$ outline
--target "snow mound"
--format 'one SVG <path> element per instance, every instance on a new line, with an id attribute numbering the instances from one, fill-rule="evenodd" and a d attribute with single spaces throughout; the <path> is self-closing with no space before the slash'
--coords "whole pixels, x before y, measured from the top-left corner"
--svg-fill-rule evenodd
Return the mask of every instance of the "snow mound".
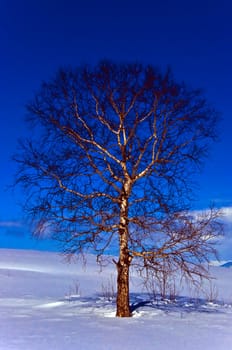
<path id="1" fill-rule="evenodd" d="M 229 261 L 227 262 L 220 266 L 223 267 L 228 268 L 232 267 L 232 261 Z"/>

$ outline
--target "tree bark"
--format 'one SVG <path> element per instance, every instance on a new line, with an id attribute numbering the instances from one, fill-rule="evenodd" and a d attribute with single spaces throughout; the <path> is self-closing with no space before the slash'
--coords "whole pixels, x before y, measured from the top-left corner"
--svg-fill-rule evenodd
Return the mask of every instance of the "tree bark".
<path id="1" fill-rule="evenodd" d="M 119 259 L 117 263 L 117 270 L 118 274 L 117 281 L 117 309 L 116 316 L 121 317 L 131 317 L 129 302 L 129 269 L 132 258 L 129 253 L 128 246 L 128 239 L 129 235 L 128 228 L 128 209 L 129 205 L 128 202 L 128 198 L 130 190 L 130 185 L 129 181 L 124 184 L 123 191 L 121 198 L 120 222 L 119 235 L 120 250 Z"/>
<path id="2" fill-rule="evenodd" d="M 121 317 L 130 317 L 131 315 L 130 311 L 129 298 L 129 275 L 130 257 L 128 253 L 129 252 L 122 252 L 121 251 L 119 260 L 117 264 L 118 277 L 117 280 L 117 309 L 116 316 Z"/>

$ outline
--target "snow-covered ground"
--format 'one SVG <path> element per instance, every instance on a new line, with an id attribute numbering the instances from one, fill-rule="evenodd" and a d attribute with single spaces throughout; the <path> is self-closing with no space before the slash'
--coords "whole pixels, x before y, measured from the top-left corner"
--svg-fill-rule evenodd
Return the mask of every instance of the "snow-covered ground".
<path id="1" fill-rule="evenodd" d="M 66 264 L 57 253 L 33 251 L 0 249 L 0 350 L 12 349 L 17 350 L 62 350 L 67 349 L 90 350 L 123 350 L 151 349 L 160 350 L 232 350 L 232 268 L 212 266 L 212 272 L 216 279 L 211 286 L 202 291 L 191 288 L 180 289 L 175 302 L 157 300 L 152 302 L 136 276 L 132 277 L 131 286 L 131 297 L 135 307 L 132 318 L 123 319 L 115 318 L 115 301 L 112 297 L 115 279 L 115 268 L 113 264 L 109 266 L 101 272 L 95 262 L 94 256 L 89 255 L 85 268 L 81 263 Z"/>

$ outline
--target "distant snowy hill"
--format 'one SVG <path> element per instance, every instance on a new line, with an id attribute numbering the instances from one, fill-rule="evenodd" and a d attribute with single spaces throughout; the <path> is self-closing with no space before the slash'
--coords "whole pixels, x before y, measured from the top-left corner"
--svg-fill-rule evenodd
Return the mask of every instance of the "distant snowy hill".
<path id="1" fill-rule="evenodd" d="M 232 267 L 232 261 L 228 261 L 230 262 L 227 262 L 221 265 L 221 267 L 229 268 Z"/>
<path id="2" fill-rule="evenodd" d="M 178 292 L 175 301 L 163 300 L 154 297 L 145 290 L 138 276 L 131 274 L 131 300 L 134 309 L 132 318 L 124 319 L 115 318 L 115 301 L 114 294 L 116 277 L 114 264 L 111 264 L 101 272 L 95 261 L 95 256 L 88 255 L 85 267 L 80 263 L 65 263 L 61 256 L 55 253 L 24 250 L 18 250 L 0 249 L 0 350 L 65 350 L 69 349 L 88 350 L 154 350 L 232 350 L 232 269 L 222 269 L 218 266 L 212 266 L 211 270 L 216 279 L 210 284 L 205 284 L 201 289 L 187 286 L 178 287 Z"/>

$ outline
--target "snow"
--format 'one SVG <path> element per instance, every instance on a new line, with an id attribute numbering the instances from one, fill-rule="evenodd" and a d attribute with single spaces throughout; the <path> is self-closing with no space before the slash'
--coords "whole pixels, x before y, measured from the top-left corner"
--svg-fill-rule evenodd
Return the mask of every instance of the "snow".
<path id="1" fill-rule="evenodd" d="M 115 265 L 111 264 L 101 272 L 96 263 L 94 255 L 89 255 L 85 267 L 79 262 L 66 264 L 59 254 L 48 252 L 0 249 L 0 350 L 12 349 L 17 350 L 61 350 L 69 348 L 81 350 L 123 350 L 151 349 L 162 350 L 227 350 L 232 349 L 232 268 L 225 268 L 215 265 L 211 267 L 212 273 L 215 277 L 214 288 L 207 292 L 184 288 L 174 302 L 159 299 L 152 301 L 142 287 L 141 282 L 137 276 L 133 275 L 131 283 L 131 299 L 134 304 L 133 318 L 115 318 L 115 301 L 112 297 L 115 280 Z"/>

